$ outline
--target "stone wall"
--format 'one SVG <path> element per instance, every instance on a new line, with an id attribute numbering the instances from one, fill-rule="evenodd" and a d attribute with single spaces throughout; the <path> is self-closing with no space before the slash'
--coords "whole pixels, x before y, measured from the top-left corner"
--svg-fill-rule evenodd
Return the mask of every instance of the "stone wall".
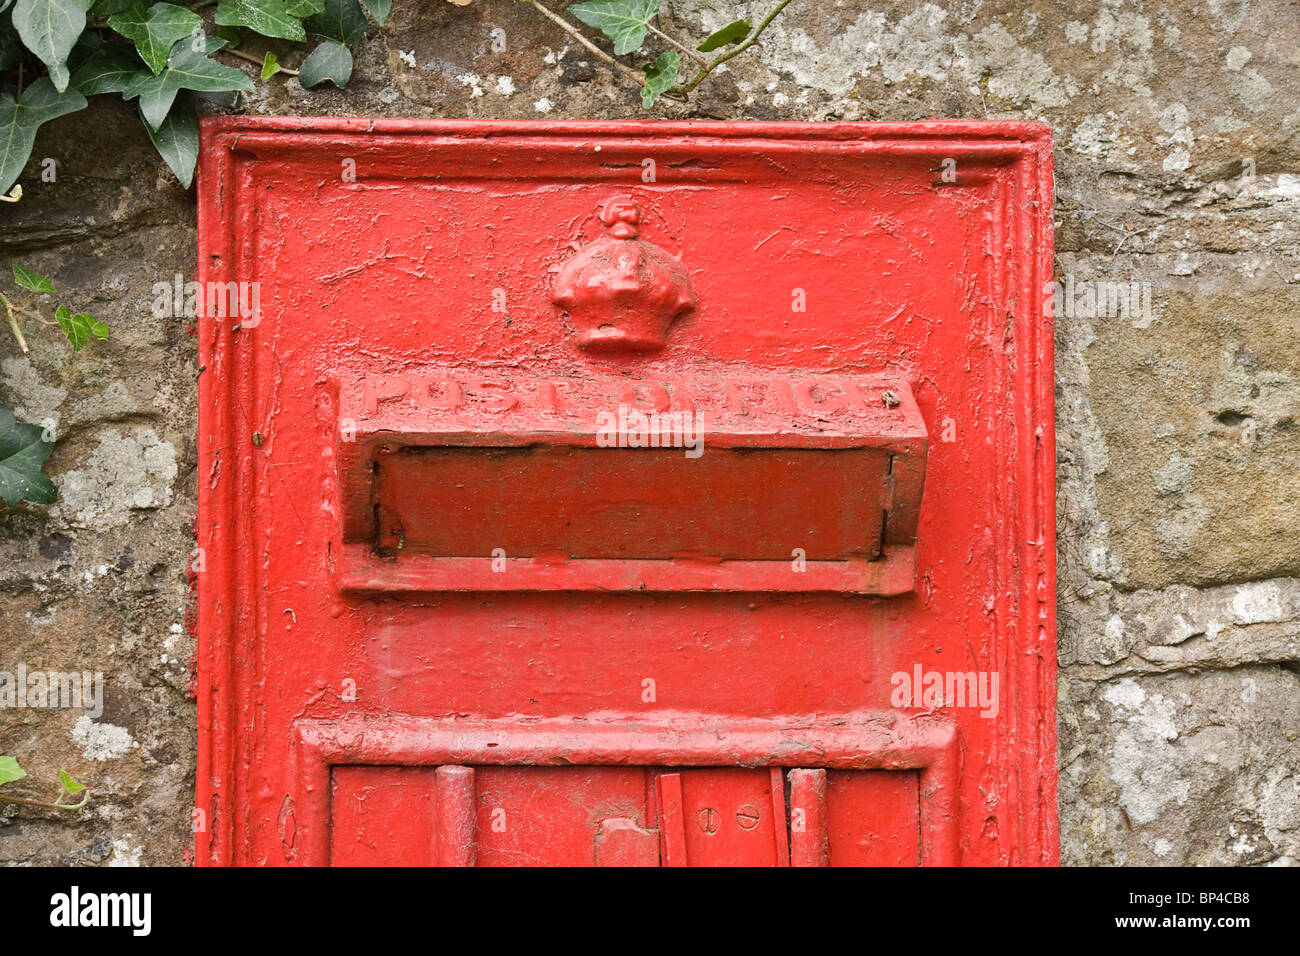
<path id="1" fill-rule="evenodd" d="M 1293 0 L 968 0 L 946 3 L 795 0 L 756 49 L 700 89 L 689 107 L 664 102 L 654 116 L 793 120 L 1040 119 L 1056 129 L 1058 271 L 1063 281 L 1137 283 L 1139 309 L 1097 317 L 1075 307 L 1057 319 L 1061 859 L 1068 864 L 1262 864 L 1300 861 L 1300 219 L 1300 5 Z M 193 640 L 186 623 L 195 501 L 195 343 L 187 320 L 152 317 L 152 285 L 193 271 L 196 255 L 194 202 L 159 163 L 131 108 L 104 96 L 87 111 L 50 123 L 39 136 L 21 204 L 0 207 L 2 253 L 56 279 L 62 300 L 105 318 L 113 334 L 74 356 L 56 330 L 29 328 L 30 356 L 0 336 L 0 398 L 28 422 L 53 421 L 59 442 L 49 464 L 61 494 L 57 505 L 0 511 L 0 665 L 104 671 L 107 705 L 98 720 L 61 711 L 0 710 L 0 751 L 20 757 L 33 788 L 65 768 L 97 789 L 90 809 L 74 815 L 0 805 L 0 863 L 169 864 L 187 858 L 194 774 Z M 280 76 L 244 105 L 250 113 L 519 118 L 634 118 L 643 115 L 633 90 L 525 4 L 510 0 L 397 2 L 390 24 L 362 44 L 349 90 L 306 91 Z M 695 37 L 744 13 L 763 15 L 771 1 L 666 0 L 665 26 Z M 40 182 L 41 158 L 57 159 L 57 182 Z"/>

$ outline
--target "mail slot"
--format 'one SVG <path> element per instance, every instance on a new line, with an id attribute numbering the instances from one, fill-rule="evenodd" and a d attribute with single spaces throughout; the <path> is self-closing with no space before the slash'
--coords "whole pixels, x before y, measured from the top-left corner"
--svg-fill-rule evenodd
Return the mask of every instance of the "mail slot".
<path id="1" fill-rule="evenodd" d="M 428 587 L 731 589 L 789 587 L 792 559 L 812 561 L 816 587 L 894 594 L 910 588 L 927 442 L 925 426 L 906 380 L 875 376 L 801 376 L 649 382 L 636 389 L 617 379 L 472 380 L 450 370 L 396 379 L 360 376 L 340 382 L 339 460 L 342 464 L 347 590 Z M 513 565 L 491 564 L 494 553 Z"/>
<path id="2" fill-rule="evenodd" d="M 1052 336 L 1037 295 L 1051 274 L 1051 142 L 1036 124 L 533 123 L 212 117 L 202 120 L 199 282 L 258 284 L 259 316 L 200 319 L 199 710 L 196 859 L 206 865 L 854 866 L 1051 863 L 1056 862 Z"/>

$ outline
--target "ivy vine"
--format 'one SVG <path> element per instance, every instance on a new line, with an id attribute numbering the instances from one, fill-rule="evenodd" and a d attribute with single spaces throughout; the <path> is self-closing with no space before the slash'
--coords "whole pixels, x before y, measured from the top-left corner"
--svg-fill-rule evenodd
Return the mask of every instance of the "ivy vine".
<path id="1" fill-rule="evenodd" d="M 91 793 L 87 787 L 73 778 L 65 770 L 60 770 L 60 791 L 53 801 L 45 801 L 13 796 L 9 794 L 0 794 L 0 802 L 7 802 L 48 809 L 75 810 L 85 806 L 89 800 Z M 23 778 L 28 775 L 13 756 L 0 756 L 0 786 Z M 80 793 L 80 799 L 76 802 L 63 802 L 76 797 Z"/>
<path id="2" fill-rule="evenodd" d="M 85 108 L 90 95 L 115 94 L 135 103 L 153 144 L 184 187 L 191 185 L 198 154 L 197 101 L 204 98 L 229 107 L 256 87 L 248 74 L 220 60 L 234 58 L 258 64 L 263 81 L 280 73 L 296 76 L 304 88 L 328 82 L 345 88 L 354 67 L 350 48 L 364 39 L 371 18 L 381 28 L 388 20 L 393 0 L 204 0 L 192 4 L 135 0 L 0 0 L 0 71 L 7 79 L 0 93 L 0 193 L 11 199 L 21 198 L 21 187 L 14 187 L 31 154 L 37 130 L 46 122 Z M 780 0 L 756 28 L 749 19 L 739 19 L 710 34 L 694 48 L 664 33 L 656 24 L 661 0 L 590 0 L 570 6 L 566 12 L 613 41 L 613 56 L 601 49 L 568 20 L 539 0 L 523 0 L 640 88 L 643 106 L 648 109 L 662 96 L 682 100 L 723 63 L 752 46 L 790 0 Z M 241 48 L 250 36 L 314 44 L 297 69 L 284 66 L 273 51 L 257 56 Z M 640 54 L 650 35 L 671 47 L 637 69 L 614 58 Z M 683 56 L 696 67 L 691 78 L 681 79 Z"/>
<path id="3" fill-rule="evenodd" d="M 198 101 L 204 98 L 222 106 L 236 106 L 239 95 L 255 90 L 253 79 L 222 58 L 255 62 L 264 81 L 282 72 L 308 87 L 329 81 L 342 88 L 349 82 L 353 64 L 350 47 L 362 41 L 371 20 L 383 27 L 390 13 L 391 0 L 207 0 L 191 4 L 134 0 L 0 0 L 0 199 L 13 203 L 22 199 L 22 187 L 17 182 L 31 156 L 37 132 L 44 123 L 87 107 L 89 96 L 110 94 L 135 103 L 150 140 L 183 187 L 191 186 L 199 152 Z M 0 404 L 0 497 L 8 507 L 24 500 L 46 505 L 57 500 L 57 489 L 43 471 L 55 437 L 47 429 L 15 420 L 12 410 Z M 23 353 L 29 351 L 21 322 L 31 320 L 58 326 L 76 352 L 93 340 L 107 338 L 109 328 L 93 315 L 58 304 L 50 317 L 36 303 L 0 291 L 0 309 Z M 282 65 L 272 51 L 256 57 L 240 48 L 252 36 L 314 44 L 296 70 Z M 13 280 L 22 292 L 44 297 L 55 292 L 51 280 L 14 263 Z"/>
<path id="4" fill-rule="evenodd" d="M 595 45 L 572 24 L 539 0 L 521 0 L 533 5 L 541 14 L 563 29 L 594 55 L 611 65 L 624 77 L 640 86 L 643 108 L 650 109 L 661 96 L 682 101 L 722 64 L 750 48 L 791 0 L 779 0 L 756 28 L 750 19 L 738 19 L 713 32 L 693 48 L 662 31 L 655 23 L 660 11 L 660 0 L 590 0 L 570 6 L 566 12 L 599 31 L 612 42 L 614 56 L 639 54 L 650 35 L 673 48 L 660 52 L 653 61 L 644 62 L 640 70 L 631 68 Z M 688 81 L 680 79 L 683 55 L 695 65 L 695 72 Z M 714 57 L 704 57 L 699 54 L 719 52 Z"/>
<path id="5" fill-rule="evenodd" d="M 42 469 L 53 447 L 53 434 L 41 427 L 16 421 L 11 409 L 0 404 L 0 498 L 10 507 L 23 500 L 44 504 L 54 503 L 58 491 Z M 94 339 L 106 339 L 109 333 L 107 325 L 89 313 L 73 311 L 62 303 L 55 306 L 52 319 L 38 308 L 20 299 L 13 293 L 0 292 L 0 309 L 22 351 L 30 351 L 19 320 L 24 317 L 48 325 L 57 325 L 76 352 Z M 56 290 L 50 279 L 17 263 L 12 263 L 13 282 L 25 292 L 37 295 L 53 295 Z"/>
<path id="6" fill-rule="evenodd" d="M 18 198 L 11 190 L 29 159 L 38 128 L 50 120 L 86 108 L 88 95 L 115 94 L 135 103 L 153 144 L 184 187 L 191 185 L 198 154 L 197 100 L 205 98 L 230 107 L 239 95 L 255 90 L 252 78 L 219 58 L 236 58 L 256 63 L 264 80 L 281 73 L 297 76 L 304 87 L 329 82 L 345 87 L 353 70 L 350 48 L 365 36 L 368 13 L 380 27 L 387 21 L 392 0 L 211 0 L 190 4 L 136 0 L 0 0 L 0 70 L 7 78 L 6 89 L 0 93 L 0 192 Z M 240 47 L 252 35 L 279 40 L 315 43 L 297 71 L 283 67 L 272 52 L 256 57 Z M 200 12 L 212 6 L 210 21 Z"/>

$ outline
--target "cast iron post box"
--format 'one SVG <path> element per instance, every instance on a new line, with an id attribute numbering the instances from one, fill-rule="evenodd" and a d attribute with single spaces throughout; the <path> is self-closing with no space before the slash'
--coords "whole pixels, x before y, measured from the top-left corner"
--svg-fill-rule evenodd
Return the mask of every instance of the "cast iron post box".
<path id="1" fill-rule="evenodd" d="M 1056 861 L 1052 340 L 1040 293 L 1051 278 L 1051 155 L 1048 131 L 1033 124 L 548 123 L 228 118 L 205 119 L 200 174 L 200 476 L 198 861 L 209 864 L 646 865 L 1045 864 Z M 255 282 L 256 316 L 222 308 Z"/>

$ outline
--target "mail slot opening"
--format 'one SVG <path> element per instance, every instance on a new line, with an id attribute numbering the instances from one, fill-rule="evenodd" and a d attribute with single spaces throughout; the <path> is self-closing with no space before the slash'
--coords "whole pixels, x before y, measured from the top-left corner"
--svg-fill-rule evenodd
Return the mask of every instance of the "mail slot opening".
<path id="1" fill-rule="evenodd" d="M 432 368 L 394 378 L 344 375 L 339 378 L 341 556 L 334 569 L 342 590 L 358 592 L 466 590 L 803 590 L 888 595 L 906 593 L 914 586 L 914 552 L 928 448 L 927 429 L 907 380 L 895 375 L 828 375 L 785 373 L 631 384 L 624 379 L 598 377 L 483 379 L 452 369 Z M 655 428 L 635 433 L 625 423 L 654 419 Z"/>
<path id="2" fill-rule="evenodd" d="M 376 550 L 383 555 L 490 555 L 497 549 L 511 556 L 666 559 L 679 558 L 781 560 L 803 553 L 808 559 L 879 558 L 887 514 L 881 493 L 890 470 L 890 454 L 878 449 L 717 448 L 691 459 L 677 449 L 607 449 L 548 444 L 510 448 L 404 447 L 376 456 Z"/>

